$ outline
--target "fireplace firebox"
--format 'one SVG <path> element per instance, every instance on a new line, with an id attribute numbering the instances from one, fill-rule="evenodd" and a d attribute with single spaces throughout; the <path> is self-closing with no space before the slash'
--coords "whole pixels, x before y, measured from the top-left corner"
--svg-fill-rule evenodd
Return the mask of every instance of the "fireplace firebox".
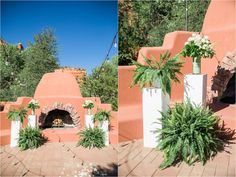
<path id="1" fill-rule="evenodd" d="M 50 111 L 46 117 L 44 122 L 42 126 L 42 128 L 66 128 L 75 127 L 75 126 L 69 112 L 68 112 L 64 110 L 57 109 Z"/>

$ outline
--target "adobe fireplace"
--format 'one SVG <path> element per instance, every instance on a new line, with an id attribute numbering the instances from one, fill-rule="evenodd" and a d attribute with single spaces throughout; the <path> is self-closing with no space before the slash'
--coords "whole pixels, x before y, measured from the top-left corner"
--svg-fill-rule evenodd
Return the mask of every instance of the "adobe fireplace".
<path id="1" fill-rule="evenodd" d="M 96 97 L 86 98 L 82 97 L 79 86 L 75 78 L 72 74 L 64 72 L 58 70 L 52 73 L 48 73 L 44 74 L 37 87 L 35 92 L 34 99 L 39 100 L 40 109 L 38 109 L 36 113 L 38 118 L 38 123 L 39 127 L 44 128 L 52 128 L 56 127 L 61 128 L 71 128 L 73 127 L 79 129 L 84 126 L 84 118 L 86 111 L 82 106 L 85 100 L 89 99 L 94 102 L 94 107 L 92 110 L 93 115 L 99 107 L 101 109 L 111 110 L 111 104 L 101 104 L 100 98 Z"/>

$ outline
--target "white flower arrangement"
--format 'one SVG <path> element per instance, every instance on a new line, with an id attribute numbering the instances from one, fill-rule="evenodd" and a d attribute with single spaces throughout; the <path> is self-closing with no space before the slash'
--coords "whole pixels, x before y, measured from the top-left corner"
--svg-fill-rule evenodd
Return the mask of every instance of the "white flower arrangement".
<path id="1" fill-rule="evenodd" d="M 208 37 L 208 36 L 203 35 L 199 34 L 193 33 L 191 37 L 190 36 L 185 44 L 183 51 L 181 52 L 184 57 L 188 57 L 199 58 L 212 58 L 215 54 L 215 50 L 214 52 L 213 46 Z"/>
<path id="2" fill-rule="evenodd" d="M 38 101 L 34 99 L 33 99 L 28 103 L 27 108 L 28 108 L 32 110 L 32 114 L 34 115 L 35 114 L 35 110 L 39 108 L 40 108 Z"/>
<path id="3" fill-rule="evenodd" d="M 85 100 L 85 101 L 83 105 L 82 104 L 83 108 L 87 109 L 91 109 L 95 106 L 94 105 L 93 101 L 89 100 Z"/>

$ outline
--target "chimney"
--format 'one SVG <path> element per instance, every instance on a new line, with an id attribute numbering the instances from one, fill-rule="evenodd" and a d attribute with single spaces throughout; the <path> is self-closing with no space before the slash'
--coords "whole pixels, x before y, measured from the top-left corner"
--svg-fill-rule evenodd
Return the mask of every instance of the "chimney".
<path id="1" fill-rule="evenodd" d="M 23 50 L 24 48 L 22 44 L 23 43 L 18 43 L 17 47 L 18 49 Z"/>
<path id="2" fill-rule="evenodd" d="M 7 43 L 2 39 L 0 39 L 0 45 L 5 45 Z"/>

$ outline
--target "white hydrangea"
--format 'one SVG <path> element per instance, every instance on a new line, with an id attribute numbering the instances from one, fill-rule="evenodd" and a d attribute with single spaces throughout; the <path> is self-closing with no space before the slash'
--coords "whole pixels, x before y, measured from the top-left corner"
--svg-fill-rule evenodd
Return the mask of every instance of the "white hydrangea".
<path id="1" fill-rule="evenodd" d="M 199 47 L 198 54 L 205 58 L 210 57 L 211 57 L 212 53 L 214 53 L 213 46 L 210 41 L 208 36 L 204 35 L 200 35 L 200 34 L 193 33 L 191 37 L 188 38 L 187 42 L 185 42 L 185 46 L 189 45 L 192 46 L 194 45 Z"/>
<path id="2" fill-rule="evenodd" d="M 38 101 L 34 99 L 33 99 L 28 103 L 30 104 L 39 105 Z"/>

